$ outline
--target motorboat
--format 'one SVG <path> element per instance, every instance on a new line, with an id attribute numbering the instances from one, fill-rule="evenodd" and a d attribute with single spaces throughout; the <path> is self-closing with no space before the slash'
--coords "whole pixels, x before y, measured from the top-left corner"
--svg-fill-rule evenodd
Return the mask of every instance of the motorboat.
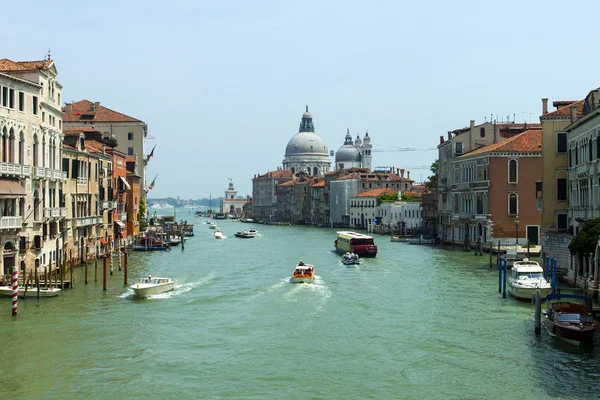
<path id="1" fill-rule="evenodd" d="M 210 230 L 211 229 L 215 229 L 217 228 L 217 224 L 213 222 L 212 221 L 209 225 Z"/>
<path id="2" fill-rule="evenodd" d="M 419 237 L 415 238 L 406 238 L 405 241 L 410 244 L 423 245 L 428 245 L 435 244 L 435 239 L 431 238 L 432 239 L 427 239 L 420 235 Z"/>
<path id="3" fill-rule="evenodd" d="M 216 230 L 214 234 L 214 238 L 217 239 L 223 239 L 224 235 L 223 235 L 222 231 L 218 230 Z"/>
<path id="4" fill-rule="evenodd" d="M 171 278 L 159 277 L 154 277 L 149 276 L 148 278 L 143 278 L 138 280 L 135 284 L 129 287 L 134 291 L 136 297 L 146 297 L 152 295 L 168 292 L 174 290 L 174 283 Z"/>
<path id="5" fill-rule="evenodd" d="M 255 236 L 255 234 L 251 234 L 250 232 L 246 231 L 239 231 L 234 234 L 235 237 L 242 238 L 254 238 Z"/>
<path id="6" fill-rule="evenodd" d="M 18 291 L 18 297 L 23 298 L 30 298 L 37 297 L 38 295 L 37 287 L 30 285 L 26 286 L 19 286 Z M 54 297 L 58 296 L 61 291 L 61 288 L 52 287 L 54 288 L 40 288 L 39 293 L 40 297 Z M 12 286 L 0 286 L 0 296 L 12 297 Z"/>
<path id="7" fill-rule="evenodd" d="M 252 235 L 257 235 L 258 232 L 256 228 L 252 228 L 252 227 L 248 229 L 247 232 Z"/>
<path id="8" fill-rule="evenodd" d="M 545 329 L 551 336 L 577 346 L 593 346 L 594 338 L 600 327 L 600 324 L 594 319 L 585 297 L 571 294 L 551 294 L 546 297 L 547 303 L 547 309 L 544 313 L 542 323 Z"/>
<path id="9" fill-rule="evenodd" d="M 528 260 L 526 258 L 520 261 L 515 261 L 511 269 L 511 274 L 508 280 L 509 293 L 516 298 L 527 300 L 531 300 L 536 291 L 539 289 L 542 298 L 546 297 L 552 290 L 551 282 L 545 279 L 543 269 L 537 262 Z"/>
<path id="10" fill-rule="evenodd" d="M 168 242 L 170 246 L 175 246 L 179 245 L 182 241 L 182 238 L 179 236 L 172 236 L 170 237 Z"/>
<path id="11" fill-rule="evenodd" d="M 310 264 L 305 264 L 301 262 L 297 264 L 293 272 L 292 276 L 290 280 L 291 283 L 313 283 L 315 275 L 315 270 L 314 265 Z"/>
<path id="12" fill-rule="evenodd" d="M 338 231 L 336 240 L 334 241 L 334 245 L 337 252 L 341 254 L 352 253 L 359 255 L 361 257 L 370 257 L 372 258 L 376 257 L 377 251 L 378 249 L 374 242 L 373 237 L 366 235 L 350 231 Z"/>
<path id="13" fill-rule="evenodd" d="M 360 260 L 358 255 L 354 254 L 344 254 L 341 258 L 341 262 L 345 265 L 358 265 L 360 264 Z"/>

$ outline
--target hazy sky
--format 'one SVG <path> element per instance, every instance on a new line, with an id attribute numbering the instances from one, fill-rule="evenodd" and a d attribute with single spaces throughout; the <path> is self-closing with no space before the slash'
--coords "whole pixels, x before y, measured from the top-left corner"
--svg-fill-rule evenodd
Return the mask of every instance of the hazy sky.
<path id="1" fill-rule="evenodd" d="M 187 198 L 222 196 L 230 177 L 241 195 L 251 194 L 251 178 L 281 166 L 287 141 L 296 133 L 306 103 L 313 115 L 316 131 L 333 151 L 342 146 L 347 127 L 354 136 L 369 131 L 375 150 L 392 146 L 418 148 L 436 147 L 446 131 L 468 126 L 470 118 L 482 123 L 491 114 L 539 123 L 542 96 L 554 100 L 579 100 L 600 83 L 596 67 L 599 63 L 595 33 L 600 2 L 530 1 L 311 1 L 122 1 L 7 2 L 1 6 L 2 34 L 0 57 L 20 61 L 42 59 L 50 48 L 57 67 L 65 101 L 88 99 L 145 121 L 154 140 L 147 140 L 147 152 L 156 144 L 155 156 L 147 168 L 148 183 L 158 173 L 158 179 L 149 197 L 179 196 Z M 420 167 L 436 160 L 436 151 L 374 153 L 373 166 Z M 423 181 L 428 175 L 428 170 L 413 169 L 411 178 Z"/>

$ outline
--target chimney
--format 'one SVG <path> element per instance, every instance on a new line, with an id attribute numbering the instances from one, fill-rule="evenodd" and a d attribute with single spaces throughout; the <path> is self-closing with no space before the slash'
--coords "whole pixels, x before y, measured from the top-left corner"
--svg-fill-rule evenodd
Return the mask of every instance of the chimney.
<path id="1" fill-rule="evenodd" d="M 400 175 L 403 179 L 404 177 L 404 175 L 405 169 L 400 169 Z"/>
<path id="2" fill-rule="evenodd" d="M 99 111 L 98 110 L 100 106 L 100 102 L 95 102 L 94 109 L 95 111 Z"/>
<path id="3" fill-rule="evenodd" d="M 544 115 L 548 113 L 548 98 L 542 98 L 542 103 L 543 107 L 542 108 L 542 115 Z"/>
<path id="4" fill-rule="evenodd" d="M 447 132 L 448 138 L 448 140 L 451 140 L 452 138 L 452 132 L 450 131 Z"/>
<path id="5" fill-rule="evenodd" d="M 66 111 L 70 113 L 71 111 L 72 113 L 72 103 L 70 103 L 66 105 Z"/>
<path id="6" fill-rule="evenodd" d="M 410 179 L 410 171 L 407 171 L 407 179 Z"/>
<path id="7" fill-rule="evenodd" d="M 577 119 L 577 108 L 576 106 L 572 106 L 570 107 L 571 115 L 571 122 L 575 122 Z"/>
<path id="8" fill-rule="evenodd" d="M 440 137 L 440 144 L 443 144 L 444 142 L 444 138 L 442 134 Z"/>
<path id="9" fill-rule="evenodd" d="M 470 130 L 472 131 L 474 128 L 475 124 L 475 120 L 470 120 Z"/>

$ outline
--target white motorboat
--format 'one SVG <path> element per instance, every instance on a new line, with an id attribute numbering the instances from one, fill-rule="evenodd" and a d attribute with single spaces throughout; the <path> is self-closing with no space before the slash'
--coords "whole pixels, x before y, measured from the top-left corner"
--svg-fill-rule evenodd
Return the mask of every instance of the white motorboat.
<path id="1" fill-rule="evenodd" d="M 255 236 L 255 235 L 250 233 L 247 231 L 239 231 L 234 234 L 234 236 L 240 238 L 254 238 Z"/>
<path id="2" fill-rule="evenodd" d="M 251 235 L 257 235 L 258 232 L 256 228 L 252 228 L 252 227 L 247 230 L 247 232 Z"/>
<path id="3" fill-rule="evenodd" d="M 426 239 L 421 235 L 417 238 L 406 238 L 406 240 L 405 241 L 410 244 L 425 245 L 435 244 L 435 240 L 433 239 Z"/>
<path id="4" fill-rule="evenodd" d="M 514 297 L 526 300 L 531 300 L 536 291 L 539 289 L 541 293 L 541 297 L 544 298 L 552 291 L 551 283 L 545 279 L 543 269 L 537 262 L 528 260 L 526 258 L 520 261 L 515 261 L 511 269 L 511 274 L 508 280 L 509 293 Z"/>
<path id="5" fill-rule="evenodd" d="M 170 236 L 168 242 L 170 246 L 175 246 L 179 245 L 182 241 L 182 238 L 179 236 Z"/>
<path id="6" fill-rule="evenodd" d="M 212 221 L 209 225 L 210 230 L 211 229 L 215 229 L 217 228 L 217 224 L 213 222 Z"/>
<path id="7" fill-rule="evenodd" d="M 134 290 L 136 297 L 146 297 L 152 295 L 168 292 L 174 290 L 174 283 L 171 278 L 159 277 L 154 278 L 150 276 L 147 278 L 143 278 L 141 279 L 133 285 L 129 287 Z"/>
<path id="8" fill-rule="evenodd" d="M 25 297 L 31 298 L 33 297 L 37 297 L 37 287 L 29 285 L 27 288 L 27 292 L 25 293 L 25 286 L 19 286 L 18 291 L 18 297 L 24 298 Z M 54 297 L 58 296 L 61 291 L 61 288 L 40 288 L 40 297 Z M 0 286 L 0 296 L 12 297 L 12 288 L 9 286 Z"/>
<path id="9" fill-rule="evenodd" d="M 301 261 L 296 267 L 293 272 L 292 276 L 290 280 L 291 283 L 313 283 L 315 275 L 315 270 L 314 265 L 310 264 L 305 264 Z"/>
<path id="10" fill-rule="evenodd" d="M 222 231 L 218 230 L 216 230 L 214 234 L 215 239 L 223 239 L 224 235 L 223 235 Z"/>

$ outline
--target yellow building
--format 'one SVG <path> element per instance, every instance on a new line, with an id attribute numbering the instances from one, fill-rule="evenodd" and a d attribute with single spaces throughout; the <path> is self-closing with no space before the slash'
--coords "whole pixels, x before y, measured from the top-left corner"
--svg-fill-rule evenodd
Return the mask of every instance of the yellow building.
<path id="1" fill-rule="evenodd" d="M 563 271 L 569 267 L 570 257 L 568 248 L 571 238 L 568 232 L 569 225 L 568 216 L 569 195 L 568 184 L 569 177 L 568 172 L 568 140 L 565 128 L 583 114 L 584 101 L 553 101 L 554 111 L 548 112 L 548 99 L 542 99 L 543 111 L 540 120 L 542 127 L 542 144 L 543 148 L 542 163 L 542 181 L 537 186 L 537 208 L 542 211 L 542 251 L 557 259 L 557 267 Z"/>

